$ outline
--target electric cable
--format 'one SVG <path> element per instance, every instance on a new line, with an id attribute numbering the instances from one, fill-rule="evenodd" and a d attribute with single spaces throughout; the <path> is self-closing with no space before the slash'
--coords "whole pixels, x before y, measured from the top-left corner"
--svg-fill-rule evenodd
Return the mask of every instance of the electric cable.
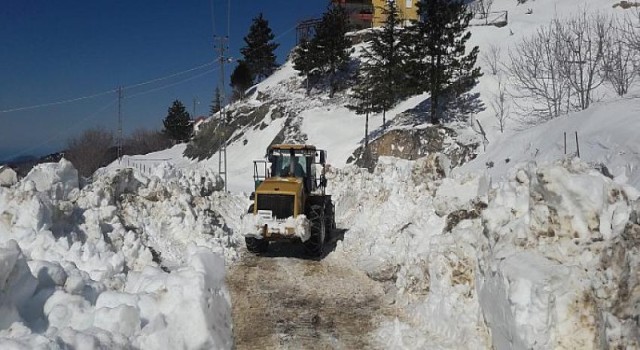
<path id="1" fill-rule="evenodd" d="M 158 87 L 145 91 L 139 93 L 133 94 L 129 96 L 125 96 L 125 99 L 141 96 L 147 94 L 167 88 L 184 83 L 185 82 L 193 80 L 200 77 L 218 70 L 217 66 L 213 68 L 198 74 L 182 80 L 163 86 Z"/>
<path id="2" fill-rule="evenodd" d="M 54 136 L 49 138 L 45 141 L 27 149 L 23 150 L 8 157 L 7 159 L 14 159 L 22 155 L 29 153 L 58 139 L 62 137 L 64 133 L 67 133 L 70 129 L 74 129 L 83 124 L 90 119 L 94 119 L 107 109 L 116 104 L 118 100 L 115 99 L 113 100 L 96 111 L 88 115 L 88 116 L 73 124 L 71 128 L 67 127 L 62 130 L 57 131 Z"/>
<path id="3" fill-rule="evenodd" d="M 118 92 L 118 88 L 109 90 L 89 95 L 57 101 L 27 106 L 18 107 L 0 110 L 0 114 L 29 110 L 66 104 L 99 97 Z M 206 67 L 211 66 L 217 62 L 217 59 L 203 64 L 178 72 L 157 78 L 134 84 L 123 86 L 122 89 L 131 89 L 147 85 L 172 78 L 178 76 Z M 215 32 L 214 1 L 211 0 L 212 16 L 212 27 Z M 274 40 L 279 39 L 297 27 L 293 26 L 273 39 Z M 171 84 L 157 89 L 153 89 L 149 91 L 156 91 L 163 88 L 176 85 L 177 84 Z M 228 23 L 228 29 L 227 39 L 230 35 L 230 23 Z M 230 15 L 230 1 L 229 4 L 229 10 L 228 15 Z M 187 79 L 183 81 L 188 81 L 192 79 Z M 209 74 L 210 71 L 204 72 Z"/>
<path id="4" fill-rule="evenodd" d="M 118 92 L 118 89 L 110 89 L 112 90 L 105 91 L 90 95 L 74 98 L 28 106 L 19 107 L 2 110 L 0 110 L 0 114 L 29 110 L 46 107 L 65 104 L 85 100 L 94 98 Z M 124 89 L 130 89 L 169 79 L 181 75 L 215 64 L 217 62 L 214 60 L 198 66 L 187 69 L 182 71 L 146 81 L 122 87 Z"/>

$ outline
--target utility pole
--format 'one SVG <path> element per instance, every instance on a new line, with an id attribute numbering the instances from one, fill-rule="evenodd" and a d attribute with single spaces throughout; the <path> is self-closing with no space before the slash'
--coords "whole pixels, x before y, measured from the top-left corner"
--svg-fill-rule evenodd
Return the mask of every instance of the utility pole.
<path id="1" fill-rule="evenodd" d="M 225 85 L 225 62 L 231 58 L 225 57 L 225 51 L 227 48 L 228 36 L 216 36 L 215 39 L 218 42 L 217 47 L 219 49 L 220 75 L 220 79 L 221 107 L 220 114 L 221 118 L 220 125 L 225 126 L 227 122 L 226 119 L 225 108 L 226 104 Z M 225 192 L 227 192 L 227 152 L 226 147 L 227 139 L 221 141 L 221 147 L 219 151 L 219 173 L 222 177 L 223 175 Z"/>
<path id="2" fill-rule="evenodd" d="M 123 90 L 121 85 L 117 90 L 118 96 L 118 136 L 117 147 L 117 156 L 120 163 L 122 156 L 122 108 Z"/>
<path id="3" fill-rule="evenodd" d="M 196 106 L 198 103 L 197 97 L 194 97 L 193 100 L 193 110 L 192 119 L 196 120 Z"/>

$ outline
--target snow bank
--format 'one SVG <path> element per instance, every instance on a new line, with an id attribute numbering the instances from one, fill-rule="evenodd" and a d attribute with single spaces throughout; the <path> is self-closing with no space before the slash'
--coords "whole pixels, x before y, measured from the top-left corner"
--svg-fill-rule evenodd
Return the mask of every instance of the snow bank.
<path id="1" fill-rule="evenodd" d="M 351 227 L 336 249 L 336 258 L 342 254 L 348 255 L 372 278 L 385 284 L 388 296 L 403 313 L 396 321 L 384 324 L 377 332 L 381 348 L 430 349 L 477 349 L 490 347 L 489 331 L 484 325 L 481 307 L 475 289 L 477 244 L 482 232 L 480 220 L 466 220 L 459 225 L 465 229 L 446 233 L 447 217 L 438 215 L 437 211 L 447 213 L 464 209 L 474 209 L 469 199 L 486 198 L 487 185 L 479 178 L 457 179 L 458 189 L 449 191 L 440 190 L 441 198 L 434 198 L 441 185 L 443 189 L 455 187 L 439 175 L 445 173 L 438 168 L 440 155 L 433 155 L 414 162 L 383 157 L 372 175 L 365 170 L 349 167 L 331 174 L 329 193 L 335 197 L 338 227 Z M 448 184 L 440 185 L 444 180 Z"/>
<path id="2" fill-rule="evenodd" d="M 635 273 L 640 266 L 637 241 L 640 228 L 637 221 L 639 192 L 632 187 L 618 184 L 575 159 L 554 165 L 537 166 L 533 163 L 512 171 L 508 181 L 499 185 L 492 193 L 488 207 L 482 217 L 487 243 L 485 256 L 480 261 L 484 273 L 479 280 L 479 293 L 487 321 L 492 330 L 494 344 L 500 348 L 524 347 L 529 348 L 580 349 L 597 348 L 604 343 L 620 348 L 640 346 L 636 331 L 639 311 L 635 306 L 640 299 L 640 281 Z"/>
<path id="3" fill-rule="evenodd" d="M 638 224 L 639 192 L 632 187 L 613 181 L 578 160 L 538 165 L 532 163 L 515 168 L 506 182 L 491 186 L 487 176 L 458 175 L 451 178 L 440 178 L 433 157 L 414 162 L 385 159 L 372 174 L 355 168 L 333 171 L 330 191 L 336 199 L 339 226 L 350 227 L 331 258 L 352 259 L 372 278 L 385 284 L 388 296 L 401 311 L 396 321 L 383 324 L 378 331 L 378 339 L 382 347 L 415 349 L 432 348 L 479 349 L 494 346 L 498 349 L 598 348 L 605 343 L 623 347 L 638 347 L 637 324 L 640 281 L 636 273 L 640 261 L 637 242 L 640 232 Z"/>
<path id="4" fill-rule="evenodd" d="M 145 349 L 174 348 L 231 348 L 230 302 L 224 283 L 224 257 L 234 259 L 231 246 L 237 244 L 227 232 L 237 224 L 225 220 L 236 216 L 233 203 L 243 201 L 217 192 L 215 181 L 207 178 L 208 174 L 192 172 L 171 178 L 147 177 L 133 170 L 111 171 L 94 179 L 93 183 L 79 190 L 77 172 L 64 160 L 59 163 L 40 165 L 13 188 L 0 188 L 0 348 L 141 348 Z M 204 236 L 200 241 L 188 238 L 197 234 Z M 162 254 L 165 247 L 171 247 L 168 254 Z M 165 245 L 154 245 L 160 241 Z"/>

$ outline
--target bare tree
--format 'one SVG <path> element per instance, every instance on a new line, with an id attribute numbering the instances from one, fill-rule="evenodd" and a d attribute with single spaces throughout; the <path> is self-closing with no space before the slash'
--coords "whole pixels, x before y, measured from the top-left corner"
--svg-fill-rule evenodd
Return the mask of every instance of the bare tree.
<path id="1" fill-rule="evenodd" d="M 482 18 L 487 19 L 493 3 L 493 0 L 476 0 L 471 6 L 471 10 L 475 15 L 480 14 L 481 19 Z"/>
<path id="2" fill-rule="evenodd" d="M 500 72 L 501 68 L 501 47 L 492 43 L 487 50 L 482 55 L 482 61 L 488 66 L 490 70 L 492 75 L 496 75 Z"/>
<path id="3" fill-rule="evenodd" d="M 637 29 L 640 28 L 640 8 L 636 7 L 634 14 L 630 16 L 625 17 L 624 24 L 619 27 L 624 33 L 624 38 L 626 43 L 635 51 L 640 52 L 640 31 Z"/>
<path id="4" fill-rule="evenodd" d="M 124 143 L 125 149 L 125 154 L 145 154 L 165 149 L 171 146 L 172 144 L 171 140 L 162 132 L 155 130 L 149 130 L 143 128 L 133 131 Z"/>
<path id="5" fill-rule="evenodd" d="M 558 59 L 558 53 L 561 43 L 555 38 L 553 25 L 539 29 L 532 37 L 524 39 L 515 49 L 509 53 L 510 59 L 509 72 L 514 82 L 514 103 L 520 110 L 524 122 L 533 124 L 555 118 L 568 110 L 567 101 L 569 97 L 568 83 L 561 71 L 562 67 Z M 517 103 L 518 99 L 524 103 Z"/>
<path id="6" fill-rule="evenodd" d="M 506 101 L 506 97 L 507 93 L 506 88 L 501 79 L 498 82 L 498 93 L 494 95 L 490 103 L 491 106 L 494 112 L 494 115 L 498 122 L 500 129 L 501 133 L 504 133 L 504 130 L 506 122 L 509 117 L 510 107 Z"/>
<path id="7" fill-rule="evenodd" d="M 612 26 L 611 19 L 603 15 L 588 16 L 585 10 L 580 16 L 571 19 L 564 23 L 558 20 L 554 21 L 553 38 L 561 43 L 558 47 L 558 60 L 560 64 L 561 72 L 569 86 L 576 101 L 571 103 L 573 107 L 580 110 L 587 109 L 594 99 L 593 91 L 602 84 L 604 80 L 600 74 L 605 53 L 605 48 Z"/>
<path id="8" fill-rule="evenodd" d="M 616 21 L 614 26 L 611 31 L 609 41 L 605 48 L 602 72 L 603 79 L 608 82 L 619 96 L 625 95 L 640 72 L 639 51 L 640 45 L 637 45 L 638 35 L 634 25 L 628 17 L 621 21 Z"/>
<path id="9" fill-rule="evenodd" d="M 114 137 L 113 133 L 102 128 L 94 128 L 84 131 L 80 136 L 72 138 L 68 141 L 65 156 L 76 168 L 81 176 L 86 177 L 90 176 L 99 168 L 106 165 L 117 157 L 113 154 L 114 142 Z"/>

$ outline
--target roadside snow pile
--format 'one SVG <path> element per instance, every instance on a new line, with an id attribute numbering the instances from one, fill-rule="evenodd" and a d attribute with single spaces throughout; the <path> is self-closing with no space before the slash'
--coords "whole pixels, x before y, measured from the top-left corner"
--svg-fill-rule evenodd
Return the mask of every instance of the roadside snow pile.
<path id="1" fill-rule="evenodd" d="M 68 347 L 73 348 L 227 348 L 231 346 L 230 304 L 224 281 L 224 260 L 210 248 L 198 247 L 186 240 L 192 233 L 210 229 L 211 239 L 202 245 L 211 247 L 223 242 L 217 235 L 223 235 L 224 216 L 232 216 L 230 204 L 220 215 L 210 204 L 196 205 L 187 213 L 178 214 L 183 203 L 205 201 L 201 195 L 215 196 L 219 203 L 233 200 L 213 191 L 215 185 L 196 177 L 171 179 L 147 178 L 128 170 L 110 172 L 82 190 L 78 188 L 77 171 L 65 160 L 57 164 L 41 165 L 11 189 L 0 188 L 0 348 Z M 171 261 L 171 273 L 151 245 L 154 241 L 147 230 L 155 226 L 164 235 L 167 247 L 180 240 L 180 258 Z M 213 223 L 198 216 L 208 210 L 208 217 L 216 217 L 220 221 Z M 132 202 L 147 203 L 135 211 Z M 227 247 L 215 250 L 220 253 L 231 250 Z M 178 226 L 184 234 L 179 237 Z"/>
<path id="2" fill-rule="evenodd" d="M 640 344 L 637 331 L 640 312 L 640 278 L 637 273 L 640 266 L 639 192 L 632 187 L 614 182 L 577 160 L 568 160 L 558 165 L 538 167 L 531 163 L 512 172 L 507 182 L 501 184 L 491 194 L 488 208 L 482 213 L 488 253 L 480 259 L 480 275 L 478 288 L 486 319 L 492 330 L 494 344 L 499 348 L 530 348 L 579 349 L 600 348 L 600 344 L 607 344 L 612 348 L 639 348 Z"/>
<path id="3" fill-rule="evenodd" d="M 447 225 L 446 213 L 461 209 L 472 209 L 472 199 L 486 197 L 486 183 L 480 177 L 456 180 L 457 192 L 451 191 L 436 196 L 440 187 L 454 188 L 449 179 L 440 178 L 446 172 L 448 160 L 442 155 L 432 155 L 414 162 L 382 157 L 373 174 L 352 166 L 336 172 L 330 191 L 335 197 L 338 227 L 350 227 L 342 243 L 338 242 L 336 258 L 343 252 L 354 257 L 358 264 L 372 278 L 385 284 L 387 293 L 397 307 L 404 311 L 395 322 L 384 324 L 378 333 L 381 348 L 432 349 L 484 349 L 490 347 L 489 333 L 483 322 L 482 312 L 475 288 L 476 257 L 482 230 L 480 220 L 464 221 L 460 226 L 463 230 L 444 232 Z"/>
<path id="4" fill-rule="evenodd" d="M 616 183 L 578 160 L 540 165 L 533 163 L 516 167 L 507 181 L 492 187 L 487 177 L 462 176 L 443 178 L 438 173 L 445 161 L 441 156 L 432 156 L 415 162 L 384 159 L 372 174 L 352 167 L 335 172 L 331 192 L 336 200 L 339 226 L 349 227 L 343 242 L 338 242 L 335 258 L 347 253 L 372 278 L 384 283 L 390 299 L 401 311 L 396 320 L 382 325 L 377 337 L 383 347 L 416 349 L 431 348 L 479 349 L 494 346 L 498 349 L 596 348 L 604 344 L 638 347 L 637 320 L 640 314 L 639 246 L 640 236 L 638 191 L 629 186 Z"/>
<path id="5" fill-rule="evenodd" d="M 167 163 L 154 171 L 163 177 L 152 176 L 148 178 L 131 169 L 125 169 L 119 172 L 111 173 L 115 176 L 128 178 L 127 182 L 136 184 L 132 189 L 121 194 L 118 204 L 123 222 L 130 228 L 145 237 L 147 244 L 162 254 L 163 265 L 169 267 L 184 263 L 186 242 L 208 248 L 224 257 L 227 262 L 235 261 L 239 256 L 237 249 L 244 240 L 240 229 L 241 225 L 240 219 L 249 205 L 246 197 L 227 194 L 220 191 L 222 183 L 218 176 L 209 171 L 192 169 L 174 169 Z M 108 188 L 111 177 L 106 176 L 91 185 L 96 192 Z"/>

